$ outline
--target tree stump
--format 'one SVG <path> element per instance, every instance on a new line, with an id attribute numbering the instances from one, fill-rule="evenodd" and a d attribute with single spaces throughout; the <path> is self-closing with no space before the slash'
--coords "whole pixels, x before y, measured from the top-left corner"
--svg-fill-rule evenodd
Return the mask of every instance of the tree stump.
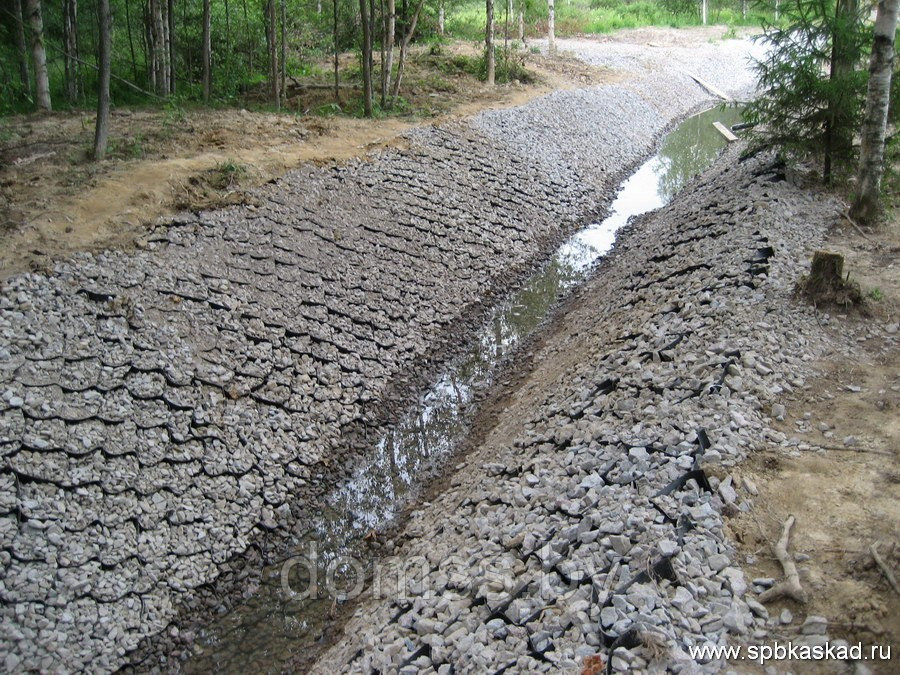
<path id="1" fill-rule="evenodd" d="M 799 281 L 798 288 L 799 292 L 808 300 L 818 305 L 826 305 L 831 304 L 845 306 L 861 303 L 863 299 L 858 284 L 845 279 L 843 275 L 844 259 L 842 255 L 823 251 L 816 251 L 813 256 L 810 274 Z"/>

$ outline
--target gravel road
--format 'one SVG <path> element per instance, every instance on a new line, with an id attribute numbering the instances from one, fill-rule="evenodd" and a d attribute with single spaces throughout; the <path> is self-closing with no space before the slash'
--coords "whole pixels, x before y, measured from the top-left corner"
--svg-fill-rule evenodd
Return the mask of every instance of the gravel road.
<path id="1" fill-rule="evenodd" d="M 410 132 L 406 146 L 340 165 L 302 167 L 257 193 L 258 204 L 178 217 L 153 233 L 143 250 L 77 254 L 46 272 L 12 277 L 0 289 L 0 598 L 0 643 L 5 669 L 108 672 L 128 663 L 133 650 L 171 625 L 262 539 L 285 535 L 313 504 L 332 465 L 344 456 L 348 434 L 373 420 L 389 394 L 426 365 L 495 292 L 502 291 L 567 232 L 606 202 L 620 175 L 646 155 L 663 128 L 710 97 L 679 69 L 688 68 L 736 96 L 746 93 L 745 42 L 651 49 L 655 66 L 630 47 L 603 43 L 584 45 L 584 58 L 628 70 L 620 83 L 581 91 L 557 93 L 512 110 L 483 113 L 466 122 Z"/>

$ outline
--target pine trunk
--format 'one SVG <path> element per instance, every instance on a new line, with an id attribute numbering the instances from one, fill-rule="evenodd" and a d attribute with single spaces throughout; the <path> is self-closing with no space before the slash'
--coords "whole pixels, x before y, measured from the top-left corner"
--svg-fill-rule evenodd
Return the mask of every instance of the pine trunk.
<path id="1" fill-rule="evenodd" d="M 894 41 L 898 19 L 898 7 L 900 0 L 880 0 L 878 4 L 870 63 L 867 96 L 861 131 L 861 144 L 857 180 L 857 195 L 851 210 L 851 216 L 865 222 L 870 222 L 879 214 L 880 208 L 879 196 L 883 170 L 887 117 L 889 108 L 892 71 L 894 58 Z"/>
<path id="2" fill-rule="evenodd" d="M 495 59 L 494 36 L 494 0 L 486 0 L 486 15 L 485 46 L 486 80 L 488 85 L 494 85 L 495 81 Z"/>
<path id="3" fill-rule="evenodd" d="M 109 0 L 97 0 L 99 33 L 98 56 L 98 105 L 94 144 L 94 159 L 98 161 L 104 158 L 106 152 L 109 127 L 110 103 L 110 95 L 109 91 L 110 81 L 110 25 Z"/>
<path id="4" fill-rule="evenodd" d="M 77 105 L 78 93 L 78 78 L 79 72 L 77 59 L 78 55 L 77 42 L 77 0 L 64 0 L 63 13 L 63 55 L 67 102 L 72 106 Z"/>
<path id="5" fill-rule="evenodd" d="M 13 0 L 13 10 L 15 22 L 15 34 L 17 54 L 19 62 L 19 75 L 23 90 L 29 97 L 31 88 L 27 49 L 24 27 L 25 19 L 22 12 L 21 0 Z"/>
<path id="6" fill-rule="evenodd" d="M 36 102 L 39 108 L 46 111 L 52 111 L 46 53 L 43 41 L 43 24 L 40 0 L 28 0 L 26 5 L 31 31 L 31 43 L 32 57 L 34 64 L 36 92 Z"/>

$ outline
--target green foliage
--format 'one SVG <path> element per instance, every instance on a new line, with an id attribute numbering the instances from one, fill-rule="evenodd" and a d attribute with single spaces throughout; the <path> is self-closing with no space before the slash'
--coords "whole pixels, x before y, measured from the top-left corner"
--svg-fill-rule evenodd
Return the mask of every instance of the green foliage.
<path id="1" fill-rule="evenodd" d="M 855 167 L 855 154 L 852 144 L 853 134 L 857 131 L 864 102 L 867 79 L 865 64 L 866 39 L 870 32 L 865 30 L 862 11 L 851 6 L 839 13 L 833 0 L 791 0 L 782 4 L 783 20 L 779 25 L 767 24 L 764 39 L 770 47 L 766 57 L 756 64 L 762 95 L 748 107 L 747 118 L 757 124 L 755 135 L 757 144 L 774 145 L 785 150 L 789 157 L 812 157 L 822 159 L 824 179 L 848 174 Z"/>
<path id="2" fill-rule="evenodd" d="M 232 159 L 228 159 L 218 163 L 212 172 L 210 183 L 214 188 L 221 190 L 231 189 L 237 186 L 242 178 L 247 175 L 247 168 L 241 164 Z"/>
<path id="3" fill-rule="evenodd" d="M 884 298 L 884 293 L 880 288 L 876 287 L 870 290 L 867 294 L 869 298 L 877 302 L 881 302 Z"/>

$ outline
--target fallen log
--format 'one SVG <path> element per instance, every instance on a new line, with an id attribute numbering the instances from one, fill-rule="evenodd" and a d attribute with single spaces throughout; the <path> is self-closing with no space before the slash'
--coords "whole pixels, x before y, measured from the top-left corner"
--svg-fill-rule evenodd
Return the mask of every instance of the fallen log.
<path id="1" fill-rule="evenodd" d="M 722 123 L 718 121 L 713 123 L 714 128 L 730 143 L 738 140 L 738 137 Z"/>

